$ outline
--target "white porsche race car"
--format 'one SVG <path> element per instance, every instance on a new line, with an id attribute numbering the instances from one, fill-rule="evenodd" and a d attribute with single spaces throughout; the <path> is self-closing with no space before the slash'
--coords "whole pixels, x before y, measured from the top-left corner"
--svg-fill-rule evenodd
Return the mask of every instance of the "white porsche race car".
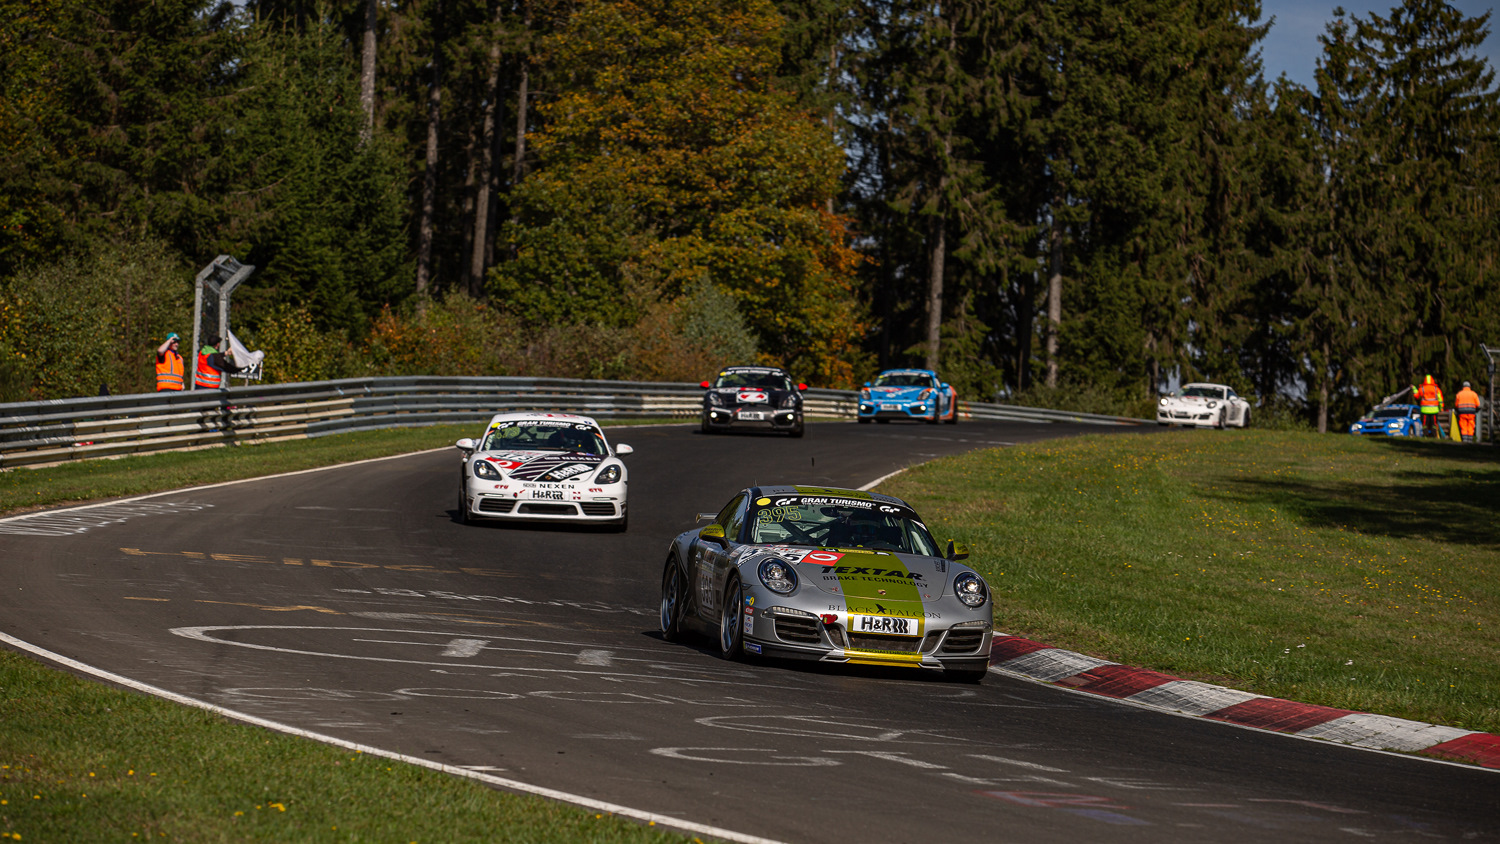
<path id="1" fill-rule="evenodd" d="M 632 453 L 630 445 L 620 444 L 611 448 L 595 420 L 586 416 L 540 412 L 512 412 L 494 415 L 479 442 L 468 438 L 457 440 L 456 447 L 464 454 L 460 474 L 459 519 L 466 524 L 481 519 L 604 523 L 623 531 L 628 523 L 627 498 L 627 471 L 619 457 Z"/>
<path id="2" fill-rule="evenodd" d="M 1191 383 L 1185 385 L 1170 395 L 1162 397 L 1159 401 L 1157 411 L 1157 422 L 1161 425 L 1176 425 L 1223 428 L 1228 427 L 1247 428 L 1250 418 L 1250 403 L 1238 396 L 1233 389 L 1225 385 L 1204 383 Z"/>

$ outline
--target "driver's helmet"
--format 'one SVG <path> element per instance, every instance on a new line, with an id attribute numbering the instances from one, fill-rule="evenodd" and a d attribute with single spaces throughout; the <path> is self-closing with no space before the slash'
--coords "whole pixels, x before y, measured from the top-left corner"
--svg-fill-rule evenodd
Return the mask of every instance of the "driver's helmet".
<path id="1" fill-rule="evenodd" d="M 585 432 L 570 428 L 559 429 L 559 430 L 549 437 L 549 444 L 570 451 L 578 451 L 584 449 L 588 441 Z"/>

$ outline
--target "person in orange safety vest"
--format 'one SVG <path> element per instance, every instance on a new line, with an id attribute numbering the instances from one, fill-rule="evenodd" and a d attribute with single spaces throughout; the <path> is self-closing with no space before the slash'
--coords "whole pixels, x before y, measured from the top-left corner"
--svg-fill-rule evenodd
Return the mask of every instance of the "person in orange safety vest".
<path id="1" fill-rule="evenodd" d="M 1468 381 L 1464 381 L 1462 388 L 1455 397 L 1454 409 L 1458 416 L 1458 422 L 1461 441 L 1471 443 L 1476 441 L 1476 420 L 1480 405 L 1480 399 L 1477 393 L 1472 390 Z"/>
<path id="2" fill-rule="evenodd" d="M 1422 417 L 1424 437 L 1429 431 L 1434 436 L 1438 436 L 1437 415 L 1443 410 L 1443 393 L 1430 374 L 1425 377 L 1423 382 L 1416 393 Z"/>
<path id="3" fill-rule="evenodd" d="M 175 333 L 169 333 L 164 341 L 157 349 L 155 359 L 156 391 L 182 391 L 185 387 L 185 363 L 179 351 L 179 336 Z"/>
<path id="4" fill-rule="evenodd" d="M 234 363 L 232 353 L 221 353 L 218 348 L 222 340 L 216 335 L 209 334 L 205 339 L 205 345 L 199 350 L 194 379 L 194 389 L 218 389 L 225 386 L 225 374 L 237 372 L 243 369 Z"/>

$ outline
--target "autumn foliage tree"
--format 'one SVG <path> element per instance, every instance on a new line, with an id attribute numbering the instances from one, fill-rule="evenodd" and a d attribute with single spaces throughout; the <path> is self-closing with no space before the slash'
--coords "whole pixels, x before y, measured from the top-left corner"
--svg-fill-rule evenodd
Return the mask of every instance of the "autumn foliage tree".
<path id="1" fill-rule="evenodd" d="M 581 4 L 544 50 L 562 90 L 542 108 L 545 127 L 531 139 L 539 167 L 512 195 L 514 218 L 505 240 L 515 257 L 492 272 L 492 291 L 517 314 L 543 323 L 612 326 L 632 325 L 663 303 L 689 310 L 709 283 L 735 301 L 762 359 L 790 366 L 803 378 L 830 386 L 852 383 L 863 327 L 853 287 L 857 257 L 848 247 L 844 221 L 829 211 L 843 168 L 843 153 L 819 115 L 802 112 L 772 83 L 780 60 L 780 17 L 771 3 L 682 0 L 646 4 L 625 0 L 591 0 Z"/>

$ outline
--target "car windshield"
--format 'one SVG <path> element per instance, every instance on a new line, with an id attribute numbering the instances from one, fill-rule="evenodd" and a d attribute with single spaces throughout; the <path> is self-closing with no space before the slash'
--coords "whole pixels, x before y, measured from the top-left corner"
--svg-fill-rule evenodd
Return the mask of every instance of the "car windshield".
<path id="1" fill-rule="evenodd" d="M 880 501 L 840 497 L 791 495 L 763 497 L 754 502 L 750 539 L 751 543 L 836 548 L 865 548 L 934 556 L 938 556 L 937 547 L 930 534 L 914 512 L 904 507 Z"/>
<path id="2" fill-rule="evenodd" d="M 1197 385 L 1185 387 L 1180 395 L 1187 397 L 1200 397 L 1218 399 L 1223 398 L 1223 392 L 1222 388 Z"/>
<path id="3" fill-rule="evenodd" d="M 785 374 L 773 372 L 735 371 L 726 371 L 719 374 L 714 386 L 718 388 L 752 388 L 782 390 L 788 390 L 792 389 L 789 379 Z"/>
<path id="4" fill-rule="evenodd" d="M 480 451 L 545 451 L 568 452 L 602 456 L 607 454 L 607 448 L 601 433 L 591 424 L 546 420 L 512 420 L 492 424 L 484 439 Z"/>
<path id="5" fill-rule="evenodd" d="M 1403 409 L 1383 409 L 1377 411 L 1373 414 L 1374 418 L 1380 419 L 1399 418 L 1404 418 L 1408 416 L 1408 411 Z"/>
<path id="6" fill-rule="evenodd" d="M 903 372 L 894 372 L 892 373 L 884 373 L 877 377 L 874 386 L 879 387 L 932 387 L 933 377 L 925 373 Z"/>

